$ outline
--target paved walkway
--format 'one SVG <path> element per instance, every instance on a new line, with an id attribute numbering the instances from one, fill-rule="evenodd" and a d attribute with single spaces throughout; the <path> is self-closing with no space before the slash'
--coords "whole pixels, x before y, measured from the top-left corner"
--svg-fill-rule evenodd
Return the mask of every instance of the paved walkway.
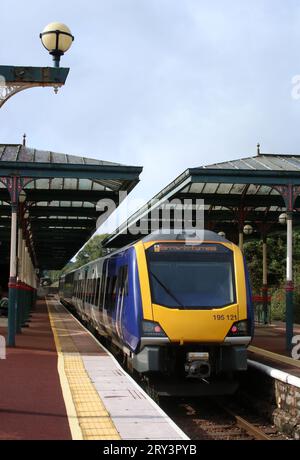
<path id="1" fill-rule="evenodd" d="M 7 350 L 7 360 L 0 360 L 0 439 L 32 439 L 115 440 L 119 439 L 130 440 L 138 439 L 159 440 L 184 440 L 189 439 L 120 366 L 117 362 L 105 349 L 55 298 L 38 302 L 29 327 L 17 336 L 16 348 Z M 6 329 L 0 319 L 0 334 L 6 334 Z"/>
<path id="2" fill-rule="evenodd" d="M 116 439 L 131 440 L 185 440 L 189 439 L 161 409 L 123 369 L 107 350 L 56 300 L 47 300 L 51 322 L 59 355 L 59 363 L 62 362 L 60 376 L 72 433 L 74 439 L 93 439 L 112 440 Z"/>
<path id="3" fill-rule="evenodd" d="M 44 301 L 38 301 L 35 312 L 33 313 L 29 328 L 24 328 L 22 333 L 16 337 L 16 348 L 7 350 L 7 360 L 0 360 L 0 439 L 21 440 L 46 440 L 51 439 L 56 440 L 71 439 L 71 435 L 57 367 L 57 354 L 47 309 Z M 0 335 L 6 335 L 6 329 L 2 326 L 0 322 Z"/>
<path id="4" fill-rule="evenodd" d="M 256 326 L 254 339 L 248 350 L 249 352 L 249 358 L 257 360 L 272 367 L 274 367 L 291 374 L 300 377 L 300 360 L 292 359 L 291 354 L 286 349 L 285 327 L 285 323 L 281 322 L 275 322 L 270 325 L 260 325 Z M 295 324 L 294 327 L 294 335 L 299 335 L 300 339 L 300 326 Z"/>

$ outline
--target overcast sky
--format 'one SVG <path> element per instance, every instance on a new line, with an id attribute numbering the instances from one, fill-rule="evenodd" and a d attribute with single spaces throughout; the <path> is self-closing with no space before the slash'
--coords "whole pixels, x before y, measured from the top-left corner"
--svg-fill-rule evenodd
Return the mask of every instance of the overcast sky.
<path id="1" fill-rule="evenodd" d="M 62 59 L 62 65 L 72 68 L 66 84 L 56 97 L 51 88 L 33 89 L 13 97 L 0 111 L 0 143 L 20 143 L 24 132 L 28 135 L 28 147 L 82 155 L 132 165 L 144 165 L 141 182 L 132 195 L 150 198 L 188 167 L 193 167 L 255 154 L 258 140 L 263 152 L 300 153 L 300 99 L 292 99 L 292 77 L 300 73 L 300 2 L 295 0 L 231 0 L 81 0 L 57 1 L 15 0 L 1 3 L 0 64 L 44 66 L 52 65 L 51 58 L 42 47 L 38 34 L 51 21 L 61 21 L 68 25 L 75 36 L 73 47 Z"/>

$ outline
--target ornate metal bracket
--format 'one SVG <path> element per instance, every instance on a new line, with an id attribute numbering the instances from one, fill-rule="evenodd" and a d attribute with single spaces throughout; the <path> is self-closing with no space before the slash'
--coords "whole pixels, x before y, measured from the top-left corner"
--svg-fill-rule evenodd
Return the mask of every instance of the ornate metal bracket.
<path id="1" fill-rule="evenodd" d="M 22 190 L 27 184 L 33 180 L 32 178 L 29 178 L 17 176 L 9 176 L 7 177 L 0 177 L 0 181 L 5 185 L 10 195 L 11 200 L 11 204 L 12 206 L 16 206 L 18 204 L 19 196 Z"/>
<path id="2" fill-rule="evenodd" d="M 274 189 L 278 191 L 283 198 L 285 203 L 287 212 L 292 212 L 294 209 L 294 205 L 297 198 L 300 194 L 300 186 L 291 184 L 286 184 L 288 185 L 279 185 L 273 186 Z"/>
<path id="3" fill-rule="evenodd" d="M 68 68 L 21 67 L 7 66 L 0 66 L 0 109 L 4 104 L 4 103 L 14 95 L 24 90 L 36 87 L 53 87 L 55 92 L 57 92 L 59 87 L 63 86 L 66 80 L 69 70 Z"/>
<path id="4" fill-rule="evenodd" d="M 3 106 L 6 101 L 16 94 L 27 89 L 30 89 L 36 87 L 46 86 L 50 86 L 54 87 L 55 94 L 56 93 L 58 92 L 58 88 L 62 86 L 61 83 L 59 86 L 58 84 L 54 85 L 50 84 L 48 85 L 37 83 L 11 83 L 5 84 L 0 78 L 0 108 Z"/>

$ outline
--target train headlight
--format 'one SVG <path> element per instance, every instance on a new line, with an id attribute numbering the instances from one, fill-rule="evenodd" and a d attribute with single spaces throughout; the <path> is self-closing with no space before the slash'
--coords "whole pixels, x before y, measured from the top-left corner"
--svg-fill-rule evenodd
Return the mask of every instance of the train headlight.
<path id="1" fill-rule="evenodd" d="M 160 323 L 149 321 L 144 320 L 143 322 L 142 320 L 142 332 L 143 336 L 150 337 L 166 337 L 166 335 L 165 333 L 159 324 Z"/>
<path id="2" fill-rule="evenodd" d="M 249 335 L 249 327 L 248 320 L 242 320 L 244 321 L 239 321 L 234 323 L 231 327 L 227 335 L 232 337 L 235 336 L 245 336 Z"/>

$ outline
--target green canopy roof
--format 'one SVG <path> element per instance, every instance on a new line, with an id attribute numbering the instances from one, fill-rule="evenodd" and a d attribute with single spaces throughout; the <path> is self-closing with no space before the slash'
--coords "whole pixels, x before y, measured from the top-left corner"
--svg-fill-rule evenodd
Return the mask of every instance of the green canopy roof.
<path id="1" fill-rule="evenodd" d="M 97 202 L 101 199 L 110 199 L 119 205 L 119 191 L 130 192 L 138 182 L 142 168 L 131 166 L 79 156 L 32 149 L 22 145 L 0 145 L 0 179 L 9 176 L 15 175 L 30 178 L 30 182 L 25 186 L 26 198 L 29 213 L 28 220 L 28 225 L 33 236 L 33 246 L 36 257 L 36 265 L 42 269 L 58 269 L 63 267 L 91 236 L 96 229 L 96 222 L 101 213 L 96 208 Z M 0 250 L 7 260 L 9 256 L 8 246 L 10 239 L 10 197 L 5 185 L 0 181 Z"/>
<path id="2" fill-rule="evenodd" d="M 300 156 L 296 155 L 274 154 L 258 154 L 257 156 L 244 158 L 188 169 L 156 195 L 117 229 L 114 234 L 104 241 L 104 245 L 108 247 L 119 247 L 139 239 L 141 235 L 132 234 L 131 227 L 142 225 L 150 231 L 153 220 L 151 213 L 156 208 L 163 210 L 166 200 L 179 199 L 190 199 L 195 206 L 196 200 L 203 199 L 204 203 L 205 226 L 216 231 L 222 230 L 234 239 L 233 232 L 237 233 L 238 219 L 237 213 L 243 210 L 245 222 L 255 223 L 255 232 L 259 232 L 259 227 L 262 223 L 270 225 L 273 230 L 278 228 L 278 215 L 286 209 L 285 202 L 279 187 L 285 187 L 289 184 L 300 185 Z M 298 196 L 295 202 L 294 209 L 300 208 L 300 197 Z M 171 228 L 177 225 L 171 212 Z M 163 216 L 160 210 L 159 219 L 159 225 L 163 225 Z M 297 214 L 294 220 L 298 220 Z"/>

